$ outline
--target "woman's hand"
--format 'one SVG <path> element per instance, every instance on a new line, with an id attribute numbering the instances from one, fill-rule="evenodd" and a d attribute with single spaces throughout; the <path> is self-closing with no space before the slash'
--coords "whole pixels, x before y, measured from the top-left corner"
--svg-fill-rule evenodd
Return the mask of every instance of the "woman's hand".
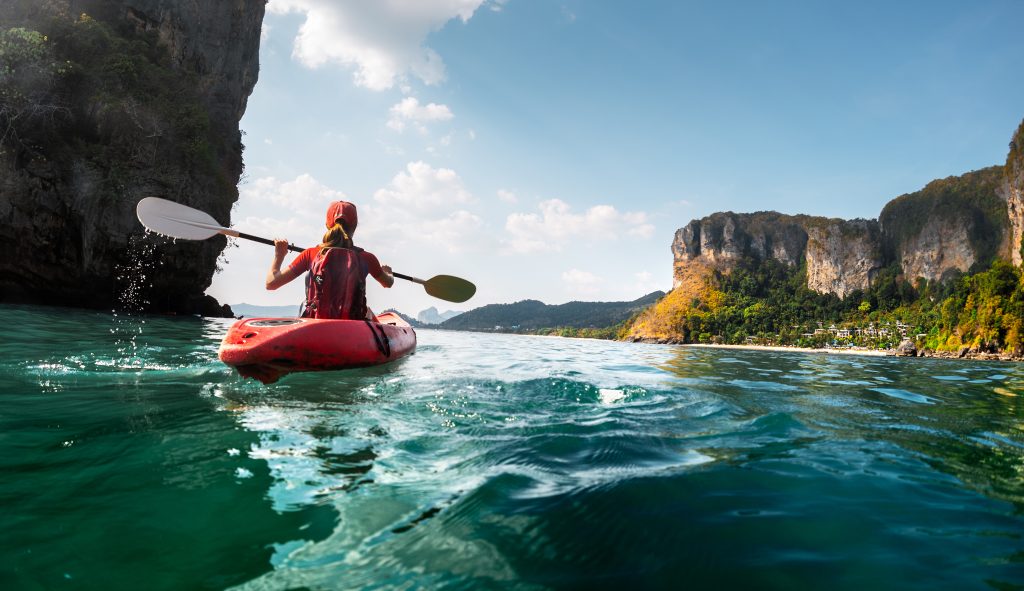
<path id="1" fill-rule="evenodd" d="M 286 255 L 288 251 L 289 246 L 289 242 L 285 239 L 274 239 L 275 253 L 275 258 L 279 260 L 283 260 Z"/>
<path id="2" fill-rule="evenodd" d="M 385 287 L 390 288 L 394 283 L 394 278 L 392 268 L 388 265 L 381 265 L 381 269 L 384 279 L 378 279 L 381 284 Z"/>

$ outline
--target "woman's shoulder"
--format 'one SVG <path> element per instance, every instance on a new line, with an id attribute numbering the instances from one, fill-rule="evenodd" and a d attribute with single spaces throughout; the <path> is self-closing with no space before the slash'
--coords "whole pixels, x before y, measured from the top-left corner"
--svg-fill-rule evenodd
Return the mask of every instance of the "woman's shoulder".
<path id="1" fill-rule="evenodd" d="M 292 267 L 299 268 L 304 270 L 308 269 L 312 261 L 315 257 L 319 250 L 319 246 L 304 249 L 291 264 Z"/>
<path id="2" fill-rule="evenodd" d="M 365 250 L 361 250 L 361 255 L 366 263 L 372 275 L 379 273 L 380 268 L 380 264 L 378 258 L 372 253 Z"/>

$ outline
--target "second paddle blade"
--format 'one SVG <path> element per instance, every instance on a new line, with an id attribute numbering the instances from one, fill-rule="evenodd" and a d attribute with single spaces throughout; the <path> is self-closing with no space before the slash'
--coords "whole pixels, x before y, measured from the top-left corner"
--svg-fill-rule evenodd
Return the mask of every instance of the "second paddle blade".
<path id="1" fill-rule="evenodd" d="M 208 214 L 193 208 L 171 201 L 156 197 L 146 197 L 138 202 L 136 209 L 137 217 L 145 227 L 156 233 L 175 238 L 190 240 L 201 240 L 209 238 L 219 233 L 220 228 L 218 222 Z"/>
<path id="2" fill-rule="evenodd" d="M 476 292 L 476 286 L 472 283 L 464 279 L 458 277 L 447 275 L 437 275 L 428 280 L 424 283 L 425 291 L 430 295 L 448 301 L 458 303 L 464 302 L 471 298 Z"/>

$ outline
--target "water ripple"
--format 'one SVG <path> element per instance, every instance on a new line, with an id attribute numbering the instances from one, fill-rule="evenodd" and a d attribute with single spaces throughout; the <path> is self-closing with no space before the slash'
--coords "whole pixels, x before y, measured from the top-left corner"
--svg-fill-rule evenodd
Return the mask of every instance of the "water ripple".
<path id="1" fill-rule="evenodd" d="M 1024 369 L 1006 364 L 685 348 L 421 330 L 418 353 L 390 367 L 290 376 L 269 387 L 238 377 L 215 358 L 225 321 L 123 317 L 83 313 L 53 316 L 28 307 L 0 308 L 0 321 L 23 328 L 0 344 L 0 470 L 13 476 L 0 482 L 0 528 L 10 533 L 0 545 L 14 587 L 50 588 L 70 580 L 84 587 L 293 589 L 298 588 L 373 588 L 518 589 L 639 587 L 756 588 L 1010 588 L 1019 584 L 1024 532 Z"/>

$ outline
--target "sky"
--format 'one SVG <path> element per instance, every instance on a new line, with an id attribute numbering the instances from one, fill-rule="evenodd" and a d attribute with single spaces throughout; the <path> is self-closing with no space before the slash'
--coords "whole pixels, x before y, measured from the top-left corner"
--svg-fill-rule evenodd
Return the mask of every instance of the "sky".
<path id="1" fill-rule="evenodd" d="M 546 303 L 631 300 L 672 286 L 671 242 L 678 227 L 717 211 L 749 212 L 766 210 L 846 218 L 875 218 L 891 198 L 921 189 L 929 181 L 1005 162 L 1010 137 L 1024 118 L 1024 1 L 725 1 L 721 2 L 570 0 L 269 0 L 262 33 L 259 78 L 242 121 L 245 168 L 231 225 L 244 232 L 313 247 L 323 234 L 325 207 L 335 199 L 349 200 L 360 209 L 355 241 L 397 271 L 425 279 L 441 273 L 463 277 L 478 285 L 477 295 L 463 305 L 430 298 L 420 286 L 400 280 L 389 290 L 369 280 L 368 301 L 373 309 L 396 308 L 412 316 L 433 305 L 443 312 L 535 298 Z M 240 240 L 226 250 L 208 293 L 227 304 L 295 305 L 304 298 L 301 279 L 272 292 L 263 288 L 273 249 Z"/>

